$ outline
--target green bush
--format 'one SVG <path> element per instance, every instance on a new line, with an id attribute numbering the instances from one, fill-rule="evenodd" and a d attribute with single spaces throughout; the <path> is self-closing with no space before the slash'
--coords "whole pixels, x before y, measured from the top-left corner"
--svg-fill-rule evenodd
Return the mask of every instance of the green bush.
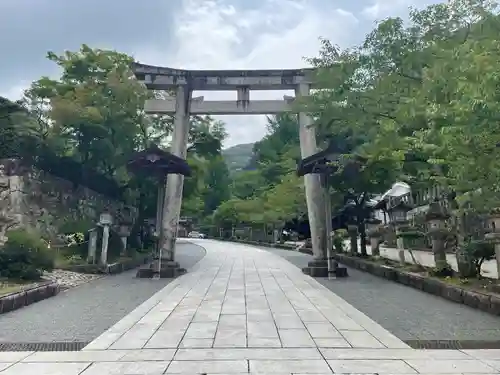
<path id="1" fill-rule="evenodd" d="M 44 271 L 51 271 L 54 266 L 54 258 L 53 254 L 42 239 L 34 234 L 23 230 L 15 230 L 7 233 L 8 240 L 0 250 L 0 277 L 19 280 L 36 280 L 40 278 Z"/>
<path id="2" fill-rule="evenodd" d="M 476 272 L 478 278 L 481 278 L 481 269 L 484 261 L 491 260 L 495 258 L 495 247 L 493 243 L 487 240 L 470 240 L 465 245 L 465 249 L 467 253 L 471 256 Z"/>
<path id="3" fill-rule="evenodd" d="M 345 239 L 349 236 L 347 231 L 344 229 L 338 229 L 334 231 L 333 241 L 333 245 L 335 249 L 335 251 L 340 253 L 345 252 L 345 247 L 344 243 Z"/>
<path id="4" fill-rule="evenodd" d="M 89 238 L 88 231 L 94 227 L 91 221 L 87 220 L 71 220 L 63 223 L 58 229 L 59 234 L 67 236 L 72 235 L 78 233 L 82 233 L 84 236 L 83 240 L 69 246 L 61 250 L 68 256 L 76 255 L 84 258 L 87 254 L 88 245 L 87 244 Z"/>

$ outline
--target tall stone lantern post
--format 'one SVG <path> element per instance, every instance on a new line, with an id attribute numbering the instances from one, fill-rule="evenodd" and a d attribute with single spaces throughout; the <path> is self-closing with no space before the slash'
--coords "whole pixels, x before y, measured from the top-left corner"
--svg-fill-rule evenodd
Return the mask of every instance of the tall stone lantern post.
<path id="1" fill-rule="evenodd" d="M 485 238 L 493 242 L 495 249 L 495 256 L 497 268 L 498 277 L 500 278 L 500 208 L 496 208 L 491 211 L 490 215 L 490 219 L 491 233 L 486 234 Z"/>
<path id="2" fill-rule="evenodd" d="M 373 218 L 366 220 L 367 230 L 367 235 L 370 240 L 371 256 L 380 256 L 380 244 L 382 235 L 381 220 Z"/>
<path id="3" fill-rule="evenodd" d="M 132 214 L 129 208 L 125 207 L 122 211 L 118 228 L 118 233 L 120 237 L 122 243 L 122 247 L 121 256 L 126 255 L 127 251 L 128 239 L 131 233 L 132 228 L 134 222 Z"/>
<path id="4" fill-rule="evenodd" d="M 350 241 L 350 251 L 351 255 L 357 255 L 358 251 L 358 225 L 352 222 L 347 224 L 347 229 Z"/>
<path id="5" fill-rule="evenodd" d="M 408 226 L 409 222 L 407 218 L 407 213 L 413 208 L 400 198 L 396 203 L 388 208 L 389 219 L 391 224 L 394 228 L 397 240 L 398 256 L 401 264 L 406 264 L 405 255 L 405 246 L 404 239 L 402 236 L 403 233 L 408 230 Z"/>
<path id="6" fill-rule="evenodd" d="M 107 266 L 108 252 L 108 247 L 110 231 L 110 228 L 112 224 L 112 215 L 107 212 L 102 212 L 99 219 L 98 225 L 102 227 L 103 232 L 102 239 L 102 244 L 100 260 L 100 266 Z"/>
<path id="7" fill-rule="evenodd" d="M 136 277 L 145 278 L 172 278 L 184 273 L 185 271 L 175 260 L 175 239 L 178 227 L 180 208 L 179 201 L 175 202 L 171 199 L 173 194 L 167 196 L 165 193 L 167 187 L 171 190 L 176 186 L 165 186 L 167 176 L 173 174 L 187 177 L 191 176 L 191 170 L 185 159 L 176 156 L 162 149 L 156 145 L 151 145 L 146 149 L 137 153 L 128 161 L 127 168 L 129 171 L 142 178 L 154 177 L 158 184 L 157 214 L 156 215 L 155 224 L 157 243 L 157 248 L 153 263 L 146 267 L 139 270 Z M 182 189 L 177 191 L 177 196 L 182 194 Z M 175 182 L 184 179 L 179 177 Z"/>
<path id="8" fill-rule="evenodd" d="M 449 232 L 446 228 L 446 221 L 450 216 L 442 205 L 435 201 L 430 204 L 425 216 L 426 223 L 428 224 L 428 234 L 431 239 L 434 259 L 436 268 L 438 272 L 447 270 L 449 268 L 446 256 L 445 247 L 445 241 L 449 233 Z"/>

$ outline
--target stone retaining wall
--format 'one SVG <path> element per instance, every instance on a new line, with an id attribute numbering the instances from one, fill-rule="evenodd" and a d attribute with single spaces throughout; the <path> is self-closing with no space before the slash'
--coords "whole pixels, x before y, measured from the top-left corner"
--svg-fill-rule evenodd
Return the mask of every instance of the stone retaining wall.
<path id="1" fill-rule="evenodd" d="M 35 229 L 47 238 L 55 238 L 58 229 L 65 221 L 80 220 L 88 220 L 96 223 L 100 214 L 105 210 L 111 214 L 117 223 L 125 219 L 129 221 L 136 215 L 136 209 L 126 206 L 121 202 L 109 199 L 98 193 L 83 186 L 76 186 L 70 182 L 31 167 L 23 166 L 19 160 L 13 159 L 0 159 L 0 237 L 4 238 L 5 232 L 11 229 L 18 228 Z"/>
<path id="2" fill-rule="evenodd" d="M 18 292 L 11 293 L 4 296 L 0 297 L 0 314 L 6 313 L 23 307 L 39 301 L 45 299 L 52 297 L 58 294 L 60 290 L 60 286 L 58 282 L 52 281 L 48 281 Z"/>

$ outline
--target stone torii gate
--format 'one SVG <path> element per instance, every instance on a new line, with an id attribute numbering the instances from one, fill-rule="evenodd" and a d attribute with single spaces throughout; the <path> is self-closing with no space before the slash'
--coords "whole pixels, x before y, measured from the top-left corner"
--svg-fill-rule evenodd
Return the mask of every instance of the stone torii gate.
<path id="1" fill-rule="evenodd" d="M 295 98 L 287 96 L 282 100 L 250 100 L 250 90 L 294 90 L 296 98 L 308 96 L 311 88 L 314 88 L 313 75 L 314 69 L 280 70 L 182 70 L 134 63 L 133 70 L 136 78 L 150 90 L 165 90 L 175 95 L 164 99 L 148 99 L 145 104 L 145 112 L 151 114 L 174 115 L 174 129 L 170 152 L 176 156 L 186 159 L 190 115 L 224 115 L 275 114 L 291 111 L 291 104 Z M 325 191 L 321 183 L 321 176 L 317 174 L 307 174 L 304 178 L 308 215 L 311 231 L 313 253 L 316 259 L 325 259 L 328 236 L 326 232 L 325 203 Z M 171 254 L 169 260 L 173 260 L 178 222 L 182 203 L 183 176 L 178 174 L 168 174 L 166 183 L 162 232 L 162 247 L 164 254 Z M 302 112 L 298 114 L 301 156 L 303 159 L 318 152 L 315 129 L 311 117 Z M 193 98 L 191 93 L 195 91 L 237 91 L 237 100 L 215 101 L 205 101 L 203 97 Z"/>

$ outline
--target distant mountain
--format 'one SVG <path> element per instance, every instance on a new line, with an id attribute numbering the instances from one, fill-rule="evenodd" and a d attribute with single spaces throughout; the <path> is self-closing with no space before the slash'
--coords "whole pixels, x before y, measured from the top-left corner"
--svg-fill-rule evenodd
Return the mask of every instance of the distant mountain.
<path id="1" fill-rule="evenodd" d="M 233 173 L 241 170 L 247 166 L 252 156 L 254 143 L 250 143 L 246 144 L 239 144 L 226 149 L 222 150 L 222 154 L 228 167 L 230 172 Z"/>

